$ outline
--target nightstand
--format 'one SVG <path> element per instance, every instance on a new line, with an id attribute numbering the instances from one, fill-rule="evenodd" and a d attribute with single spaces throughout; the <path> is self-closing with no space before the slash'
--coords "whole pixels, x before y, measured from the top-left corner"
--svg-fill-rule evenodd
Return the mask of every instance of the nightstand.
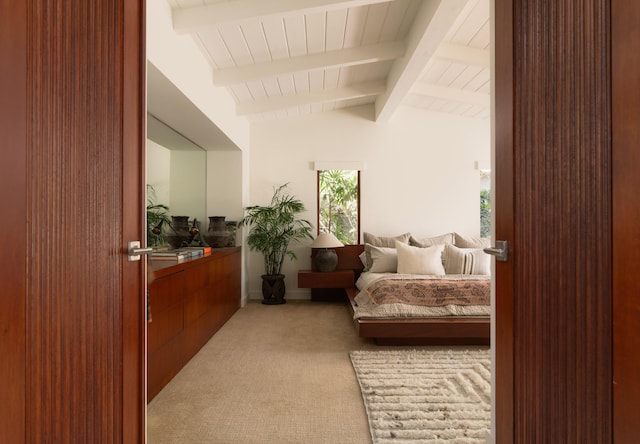
<path id="1" fill-rule="evenodd" d="M 331 272 L 322 272 L 307 270 L 300 270 L 298 273 L 298 288 L 311 288 L 311 301 L 344 301 L 346 296 L 344 288 L 354 287 L 354 274 L 353 270 L 338 270 Z"/>

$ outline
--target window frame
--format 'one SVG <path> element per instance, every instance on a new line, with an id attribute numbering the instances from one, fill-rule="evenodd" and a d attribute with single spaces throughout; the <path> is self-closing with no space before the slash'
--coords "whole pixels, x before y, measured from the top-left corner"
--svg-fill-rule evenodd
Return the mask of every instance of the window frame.
<path id="1" fill-rule="evenodd" d="M 359 245 L 361 241 L 361 175 L 361 169 L 329 168 L 325 169 L 317 169 L 316 172 L 317 185 L 316 190 L 317 199 L 316 214 L 316 230 L 317 234 L 320 234 L 320 216 L 321 212 L 320 183 L 321 172 L 335 170 L 357 171 L 357 215 L 358 213 L 357 222 L 357 230 L 356 245 Z"/>

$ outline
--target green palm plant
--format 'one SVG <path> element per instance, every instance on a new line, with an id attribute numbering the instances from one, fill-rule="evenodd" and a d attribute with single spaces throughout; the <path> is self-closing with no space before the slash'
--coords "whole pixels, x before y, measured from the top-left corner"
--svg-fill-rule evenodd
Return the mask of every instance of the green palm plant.
<path id="1" fill-rule="evenodd" d="M 147 242 L 149 246 L 154 247 L 160 246 L 165 244 L 166 240 L 163 229 L 163 225 L 170 226 L 169 210 L 168 206 L 156 203 L 156 197 L 155 190 L 152 185 L 147 184 L 147 204 L 146 208 L 147 228 Z"/>
<path id="2" fill-rule="evenodd" d="M 251 250 L 260 252 L 264 256 L 265 276 L 274 276 L 281 275 L 284 260 L 287 256 L 292 260 L 298 259 L 296 254 L 289 249 L 290 242 L 312 239 L 312 226 L 309 221 L 299 218 L 299 214 L 306 211 L 304 204 L 293 196 L 287 193 L 286 188 L 288 183 L 275 188 L 270 204 L 266 206 L 254 205 L 245 208 L 245 216 L 239 221 L 238 226 L 250 226 L 247 242 Z"/>

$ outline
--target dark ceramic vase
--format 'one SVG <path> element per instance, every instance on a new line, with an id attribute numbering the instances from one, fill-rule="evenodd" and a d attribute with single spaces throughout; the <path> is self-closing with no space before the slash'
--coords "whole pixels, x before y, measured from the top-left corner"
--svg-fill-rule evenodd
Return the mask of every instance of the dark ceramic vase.
<path id="1" fill-rule="evenodd" d="M 204 237 L 207 244 L 213 248 L 229 247 L 229 240 L 230 236 L 225 220 L 225 216 L 209 216 L 209 227 L 207 232 Z"/>
<path id="2" fill-rule="evenodd" d="M 190 233 L 189 219 L 188 216 L 172 216 L 171 228 L 166 237 L 171 247 L 175 249 L 188 246 L 193 237 Z"/>

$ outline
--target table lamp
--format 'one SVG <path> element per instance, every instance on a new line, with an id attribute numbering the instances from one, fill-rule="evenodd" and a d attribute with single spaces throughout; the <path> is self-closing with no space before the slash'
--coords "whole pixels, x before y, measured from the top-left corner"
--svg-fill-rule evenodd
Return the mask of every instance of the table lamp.
<path id="1" fill-rule="evenodd" d="M 319 249 L 315 256 L 315 263 L 317 271 L 326 272 L 330 272 L 336 269 L 338 259 L 337 254 L 334 248 L 343 247 L 344 245 L 331 233 L 322 232 L 318 235 L 311 245 L 311 248 Z"/>

